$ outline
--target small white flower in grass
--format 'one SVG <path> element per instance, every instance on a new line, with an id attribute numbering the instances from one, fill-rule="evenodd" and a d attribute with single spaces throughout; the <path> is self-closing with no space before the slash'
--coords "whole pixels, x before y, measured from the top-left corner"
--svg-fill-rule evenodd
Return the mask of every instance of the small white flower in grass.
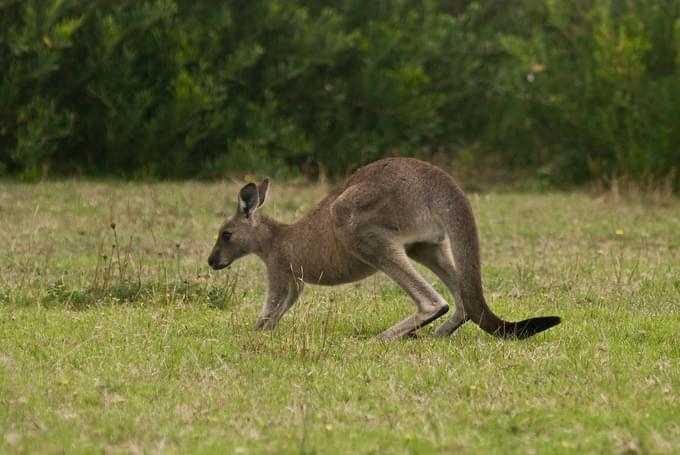
<path id="1" fill-rule="evenodd" d="M 20 433 L 12 431 L 10 431 L 4 435 L 5 442 L 9 445 L 11 446 L 16 445 L 20 442 L 22 437 Z"/>

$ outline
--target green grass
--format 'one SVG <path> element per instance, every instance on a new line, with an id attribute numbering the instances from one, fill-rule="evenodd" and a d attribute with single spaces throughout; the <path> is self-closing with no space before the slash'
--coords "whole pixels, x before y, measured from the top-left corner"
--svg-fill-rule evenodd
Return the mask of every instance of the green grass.
<path id="1" fill-rule="evenodd" d="M 251 331 L 265 293 L 263 265 L 248 257 L 222 273 L 209 271 L 206 260 L 222 217 L 234 210 L 237 184 L 132 184 L 69 181 L 31 185 L 0 183 L 0 453 L 157 453 L 679 453 L 680 447 L 680 200 L 615 200 L 580 194 L 490 194 L 471 197 L 480 229 L 485 289 L 490 305 L 507 320 L 554 313 L 563 317 L 562 325 L 521 343 L 496 340 L 470 322 L 449 339 L 433 339 L 428 327 L 418 339 L 379 344 L 369 343 L 370 338 L 412 311 L 412 304 L 396 286 L 380 274 L 357 284 L 328 288 L 310 286 L 273 334 Z M 265 211 L 288 222 L 311 208 L 323 194 L 323 188 L 274 185 Z"/>

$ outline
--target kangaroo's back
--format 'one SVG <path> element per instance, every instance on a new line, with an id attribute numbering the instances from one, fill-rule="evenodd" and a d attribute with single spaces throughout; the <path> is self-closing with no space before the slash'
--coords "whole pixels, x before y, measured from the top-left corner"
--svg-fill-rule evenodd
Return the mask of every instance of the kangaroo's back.
<path id="1" fill-rule="evenodd" d="M 334 192 L 333 199 L 339 198 L 350 188 L 361 188 L 361 194 L 356 202 L 368 206 L 372 204 L 382 208 L 381 215 L 389 217 L 408 218 L 426 216 L 428 211 L 453 208 L 460 203 L 467 204 L 465 196 L 453 178 L 441 169 L 429 163 L 413 158 L 387 158 L 369 164 L 360 168 Z"/>
<path id="2" fill-rule="evenodd" d="M 383 197 L 395 198 L 422 199 L 431 200 L 443 196 L 442 189 L 462 194 L 462 192 L 452 177 L 441 169 L 427 162 L 413 158 L 394 157 L 396 158 L 387 158 L 371 163 L 360 168 L 343 183 L 334 193 L 335 198 L 349 187 L 363 183 L 369 183 L 373 185 L 375 191 L 382 193 Z M 395 191 L 395 193 L 384 193 L 388 190 Z"/>

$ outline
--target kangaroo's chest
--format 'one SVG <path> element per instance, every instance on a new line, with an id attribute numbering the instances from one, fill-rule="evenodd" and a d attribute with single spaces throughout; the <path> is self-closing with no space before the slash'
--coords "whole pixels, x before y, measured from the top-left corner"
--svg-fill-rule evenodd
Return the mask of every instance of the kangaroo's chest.
<path id="1" fill-rule="evenodd" d="M 374 268 L 355 258 L 349 255 L 345 257 L 330 256 L 321 261 L 308 269 L 308 271 L 303 278 L 305 282 L 312 284 L 327 285 L 335 285 L 353 282 L 363 279 L 375 272 Z"/>
<path id="2" fill-rule="evenodd" d="M 309 231 L 307 235 L 306 241 L 290 244 L 287 253 L 292 271 L 297 277 L 310 284 L 333 285 L 357 281 L 366 277 L 375 272 L 374 268 L 363 262 L 349 252 L 345 248 L 335 237 L 331 231 L 319 232 Z"/>
<path id="3" fill-rule="evenodd" d="M 375 270 L 370 266 L 349 253 L 339 242 L 327 241 L 320 245 L 310 245 L 303 255 L 298 255 L 298 259 L 294 264 L 299 277 L 309 284 L 334 285 L 357 281 L 371 275 Z"/>

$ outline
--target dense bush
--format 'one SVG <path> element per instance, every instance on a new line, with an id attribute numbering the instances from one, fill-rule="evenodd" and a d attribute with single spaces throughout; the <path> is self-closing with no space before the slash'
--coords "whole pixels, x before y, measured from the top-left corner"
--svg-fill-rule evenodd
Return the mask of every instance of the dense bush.
<path id="1" fill-rule="evenodd" d="M 555 181 L 574 182 L 623 175 L 643 181 L 672 175 L 680 163 L 680 3 L 676 0 L 518 0 L 514 2 L 449 0 L 369 2 L 354 0 L 327 1 L 207 0 L 0 0 L 0 171 L 36 178 L 50 172 L 166 177 L 212 176 L 243 168 L 281 168 L 342 174 L 367 161 L 400 153 L 434 154 L 475 160 L 491 154 L 508 168 L 527 167 Z"/>

